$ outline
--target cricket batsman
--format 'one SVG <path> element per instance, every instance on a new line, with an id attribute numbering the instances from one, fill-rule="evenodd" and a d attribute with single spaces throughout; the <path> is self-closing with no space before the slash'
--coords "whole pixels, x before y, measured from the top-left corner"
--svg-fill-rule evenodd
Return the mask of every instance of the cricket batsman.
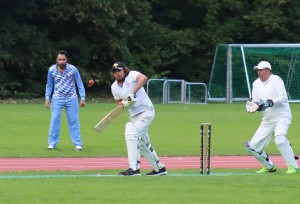
<path id="1" fill-rule="evenodd" d="M 148 127 L 152 122 L 155 116 L 155 113 L 153 105 L 144 88 L 143 87 L 147 81 L 147 77 L 143 74 L 137 71 L 130 70 L 123 62 L 115 62 L 112 67 L 112 74 L 115 80 L 111 87 L 112 94 L 118 105 L 128 110 L 130 116 L 129 120 L 126 124 L 125 133 L 125 138 L 129 164 L 129 168 L 123 172 L 119 172 L 121 176 L 140 176 L 140 155 L 144 156 L 148 162 L 149 162 L 153 169 L 153 170 L 145 175 L 149 176 L 157 176 L 166 175 L 167 171 L 164 164 L 160 162 L 158 155 L 150 142 L 148 131 Z"/>
<path id="2" fill-rule="evenodd" d="M 282 79 L 278 76 L 273 74 L 271 64 L 266 61 L 262 61 L 256 66 L 254 66 L 254 70 L 256 70 L 259 78 L 255 80 L 253 84 L 252 97 L 246 104 L 246 108 L 248 112 L 253 113 L 257 111 L 263 113 L 262 121 L 255 133 L 250 142 L 248 141 L 244 143 L 247 151 L 256 158 L 257 161 L 263 165 L 263 168 L 256 173 L 265 173 L 274 172 L 277 170 L 275 166 L 268 156 L 268 154 L 264 151 L 269 144 L 273 134 L 275 135 L 274 141 L 280 153 L 283 157 L 288 169 L 285 173 L 296 173 L 300 171 L 292 148 L 289 141 L 286 136 L 288 131 L 289 126 L 291 123 L 292 117 L 286 90 Z"/>

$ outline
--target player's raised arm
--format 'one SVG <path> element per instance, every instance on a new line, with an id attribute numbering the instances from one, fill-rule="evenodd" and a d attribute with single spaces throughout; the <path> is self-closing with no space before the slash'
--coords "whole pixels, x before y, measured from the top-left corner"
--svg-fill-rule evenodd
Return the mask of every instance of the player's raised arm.
<path id="1" fill-rule="evenodd" d="M 157 154 L 150 142 L 148 128 L 152 122 L 155 116 L 155 111 L 152 103 L 143 86 L 147 83 L 147 78 L 142 72 L 130 70 L 123 62 L 117 62 L 113 64 L 111 71 L 115 80 L 111 87 L 112 93 L 119 107 L 121 104 L 122 107 L 127 109 L 130 116 L 129 120 L 126 124 L 125 129 L 125 139 L 127 148 L 129 167 L 128 169 L 120 173 L 121 176 L 140 176 L 140 154 L 144 155 L 147 160 L 153 168 L 153 170 L 145 175 L 154 176 L 166 175 L 167 171 L 164 164 L 160 162 Z"/>

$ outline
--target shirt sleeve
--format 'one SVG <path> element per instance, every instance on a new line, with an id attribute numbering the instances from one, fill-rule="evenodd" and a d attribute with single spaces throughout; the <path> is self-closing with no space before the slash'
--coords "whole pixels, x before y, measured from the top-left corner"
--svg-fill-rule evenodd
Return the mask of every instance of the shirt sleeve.
<path id="1" fill-rule="evenodd" d="M 120 100 L 121 99 L 119 95 L 117 94 L 115 90 L 116 88 L 115 82 L 114 82 L 111 87 L 111 92 L 112 94 L 114 99 L 116 100 Z"/>
<path id="2" fill-rule="evenodd" d="M 134 70 L 130 71 L 129 75 L 130 75 L 132 81 L 135 82 L 137 77 L 140 73 L 141 72 L 136 71 L 132 71 Z"/>
<path id="3" fill-rule="evenodd" d="M 82 81 L 78 70 L 76 69 L 75 68 L 74 74 L 74 78 L 77 85 L 78 90 L 80 97 L 82 101 L 85 101 L 85 89 Z"/>
<path id="4" fill-rule="evenodd" d="M 53 83 L 54 83 L 53 79 L 50 68 L 48 71 L 47 78 L 46 90 L 45 97 L 46 100 L 49 100 L 53 90 Z"/>
<path id="5" fill-rule="evenodd" d="M 261 102 L 259 101 L 259 97 L 257 95 L 257 82 L 255 81 L 252 86 L 252 102 L 257 103 Z"/>
<path id="6" fill-rule="evenodd" d="M 282 104 L 287 103 L 288 101 L 287 93 L 285 88 L 284 83 L 282 80 L 282 79 L 279 78 L 276 82 L 275 85 L 275 89 L 277 92 L 277 94 L 275 95 L 279 96 L 273 99 L 274 104 L 279 104 L 277 103 Z"/>

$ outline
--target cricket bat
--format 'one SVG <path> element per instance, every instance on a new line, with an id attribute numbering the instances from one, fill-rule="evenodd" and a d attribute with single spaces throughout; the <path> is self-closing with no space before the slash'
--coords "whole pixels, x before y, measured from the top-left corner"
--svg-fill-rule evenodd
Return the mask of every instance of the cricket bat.
<path id="1" fill-rule="evenodd" d="M 110 112 L 95 125 L 94 128 L 95 131 L 100 132 L 104 130 L 102 129 L 104 129 L 118 117 L 124 110 L 122 107 L 117 106 L 116 108 L 115 108 Z"/>

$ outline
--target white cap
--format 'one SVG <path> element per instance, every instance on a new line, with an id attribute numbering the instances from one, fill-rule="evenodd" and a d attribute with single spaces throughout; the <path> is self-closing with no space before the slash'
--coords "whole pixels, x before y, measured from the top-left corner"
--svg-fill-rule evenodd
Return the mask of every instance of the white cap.
<path id="1" fill-rule="evenodd" d="M 260 61 L 258 65 L 253 67 L 255 69 L 253 70 L 258 70 L 259 68 L 259 70 L 267 68 L 271 70 L 272 70 L 271 65 L 269 62 L 265 61 L 261 61 L 261 63 Z"/>

